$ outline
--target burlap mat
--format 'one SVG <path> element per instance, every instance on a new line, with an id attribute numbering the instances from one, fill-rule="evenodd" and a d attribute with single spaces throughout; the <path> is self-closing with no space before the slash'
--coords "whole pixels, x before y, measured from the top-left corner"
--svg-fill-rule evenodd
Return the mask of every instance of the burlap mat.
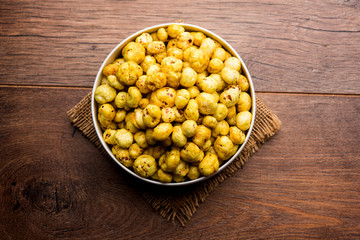
<path id="1" fill-rule="evenodd" d="M 142 195 L 145 200 L 149 204 L 164 217 L 169 220 L 178 219 L 183 226 L 196 211 L 202 201 L 203 202 L 216 187 L 227 178 L 231 176 L 244 165 L 251 155 L 257 151 L 260 146 L 280 129 L 281 122 L 276 115 L 272 112 L 256 97 L 257 108 L 255 124 L 249 140 L 238 158 L 231 163 L 227 168 L 215 176 L 207 180 L 192 186 L 176 187 L 172 188 L 166 187 L 153 186 L 139 181 L 132 177 L 129 183 Z M 68 115 L 71 121 L 93 144 L 99 148 L 104 155 L 110 159 L 97 137 L 92 121 L 91 112 L 91 92 L 81 100 L 78 104 L 68 111 Z"/>

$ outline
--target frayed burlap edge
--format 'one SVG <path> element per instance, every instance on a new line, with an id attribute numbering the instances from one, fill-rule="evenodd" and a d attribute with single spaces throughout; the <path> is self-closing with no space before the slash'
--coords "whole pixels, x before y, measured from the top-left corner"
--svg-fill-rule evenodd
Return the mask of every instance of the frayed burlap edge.
<path id="1" fill-rule="evenodd" d="M 89 92 L 80 102 L 67 112 L 68 115 L 73 125 L 79 129 L 82 133 L 84 135 L 100 150 L 102 154 L 103 154 L 107 157 L 110 158 L 107 154 L 106 150 L 102 147 L 101 143 L 98 138 L 95 128 L 92 121 L 91 106 L 91 92 Z"/>
<path id="2" fill-rule="evenodd" d="M 219 184 L 232 175 L 238 170 L 243 167 L 252 154 L 254 154 L 264 142 L 272 136 L 280 129 L 281 123 L 278 117 L 265 106 L 259 98 L 256 98 L 257 109 L 254 127 L 250 137 L 246 145 L 240 154 L 228 167 L 218 174 L 198 185 L 189 191 L 176 196 L 172 195 L 160 194 L 156 192 L 143 192 L 141 196 L 162 216 L 168 220 L 172 220 L 176 219 L 184 226 L 188 220 L 192 217 L 200 203 L 204 202 L 209 195 Z M 106 157 L 110 158 L 98 139 L 92 120 L 91 113 L 91 91 L 75 106 L 67 112 L 70 119 L 74 126 L 78 128 Z"/>

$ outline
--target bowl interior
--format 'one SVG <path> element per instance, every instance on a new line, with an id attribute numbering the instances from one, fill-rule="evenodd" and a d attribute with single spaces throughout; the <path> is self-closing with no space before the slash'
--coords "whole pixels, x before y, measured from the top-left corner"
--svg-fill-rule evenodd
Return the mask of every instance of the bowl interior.
<path id="1" fill-rule="evenodd" d="M 223 164 L 222 164 L 217 172 L 210 176 L 204 177 L 204 176 L 197 179 L 178 183 L 162 183 L 151 179 L 143 178 L 139 176 L 116 160 L 110 148 L 103 139 L 103 132 L 97 119 L 97 104 L 94 98 L 95 89 L 100 85 L 102 77 L 102 69 L 107 65 L 111 63 L 121 55 L 122 48 L 128 43 L 135 40 L 136 37 L 145 32 L 150 33 L 157 31 L 161 27 L 167 28 L 166 27 L 174 23 L 166 23 L 157 25 L 138 31 L 125 39 L 112 50 L 102 64 L 97 74 L 94 84 L 92 94 L 91 102 L 92 118 L 97 135 L 102 145 L 114 161 L 124 170 L 135 177 L 143 181 L 153 184 L 165 186 L 182 186 L 197 183 L 207 179 L 217 174 L 227 167 L 240 153 L 246 144 L 252 131 L 255 119 L 256 109 L 256 103 L 254 86 L 249 72 L 244 62 L 236 51 L 223 39 L 221 37 L 210 31 L 201 27 L 190 24 L 180 23 L 175 23 L 184 27 L 186 31 L 198 31 L 202 32 L 207 36 L 219 42 L 223 47 L 226 50 L 241 61 L 242 67 L 242 74 L 246 76 L 250 85 L 249 92 L 252 99 L 252 109 L 251 107 L 252 119 L 251 126 L 247 132 L 245 140 L 234 155 Z"/>

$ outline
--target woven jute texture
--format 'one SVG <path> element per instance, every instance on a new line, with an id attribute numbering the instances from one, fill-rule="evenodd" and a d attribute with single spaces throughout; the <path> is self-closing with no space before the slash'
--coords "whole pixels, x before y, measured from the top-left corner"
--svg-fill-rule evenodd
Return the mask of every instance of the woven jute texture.
<path id="1" fill-rule="evenodd" d="M 226 179 L 230 177 L 238 170 L 243 167 L 252 154 L 254 154 L 263 143 L 277 132 L 280 128 L 281 122 L 275 114 L 258 98 L 256 98 L 257 109 L 254 128 L 248 141 L 238 158 L 233 161 L 228 167 L 213 177 L 197 184 L 189 186 L 171 188 L 167 187 L 154 186 L 144 183 L 132 184 L 143 198 L 148 203 L 165 218 L 169 220 L 173 220 L 177 219 L 183 226 L 193 215 L 199 206 L 209 195 L 216 187 Z M 73 125 L 79 129 L 106 157 L 110 158 L 101 144 L 96 134 L 91 115 L 91 92 L 78 103 L 78 104 L 68 111 L 68 115 Z M 137 180 L 131 180 L 132 182 Z"/>

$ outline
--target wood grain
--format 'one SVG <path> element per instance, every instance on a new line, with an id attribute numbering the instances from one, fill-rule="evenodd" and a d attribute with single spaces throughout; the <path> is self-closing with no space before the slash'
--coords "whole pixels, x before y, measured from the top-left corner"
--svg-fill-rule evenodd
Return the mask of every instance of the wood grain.
<path id="1" fill-rule="evenodd" d="M 358 239 L 360 235 L 360 156 L 360 128 L 358 119 L 360 115 L 360 97 L 330 96 L 299 94 L 257 94 L 283 121 L 282 129 L 253 156 L 243 169 L 227 180 L 199 207 L 198 211 L 184 229 L 175 223 L 169 223 L 144 202 L 132 180 L 111 161 L 106 160 L 90 142 L 72 127 L 66 115 L 66 110 L 73 106 L 87 93 L 88 89 L 69 88 L 1 87 L 0 92 L 0 190 L 0 239 L 155 239 L 264 239 L 298 239 L 311 238 L 334 239 Z"/>
<path id="2" fill-rule="evenodd" d="M 263 0 L 254 2 L 234 1 L 221 2 L 210 0 L 196 2 L 192 1 L 104 1 L 90 0 L 85 2 L 77 0 L 49 1 L 18 1 L 2 0 L 0 7 L 0 84 L 56 86 L 74 86 L 91 87 L 97 71 L 106 55 L 122 40 L 128 35 L 145 27 L 178 19 L 183 19 L 188 23 L 196 24 L 213 31 L 229 42 L 239 53 L 247 65 L 253 77 L 257 91 L 360 94 L 359 68 L 360 56 L 360 5 L 357 0 L 343 1 L 295 1 Z"/>
<path id="3" fill-rule="evenodd" d="M 4 104 L 0 107 L 1 125 L 0 196 L 0 236 L 6 236 L 11 239 L 49 239 L 73 236 L 82 239 L 88 234 L 94 239 L 99 238 L 105 239 L 114 235 L 114 230 L 120 226 L 123 232 L 131 232 L 132 224 L 141 219 L 144 211 L 151 213 L 152 209 L 142 199 L 126 182 L 114 163 L 105 159 L 93 145 L 72 127 L 65 111 L 75 105 L 89 90 L 66 90 L 30 88 L 24 89 L 18 88 L 0 89 L 0 99 Z M 32 106 L 31 112 L 27 106 Z M 154 214 L 161 221 L 161 217 Z"/>

